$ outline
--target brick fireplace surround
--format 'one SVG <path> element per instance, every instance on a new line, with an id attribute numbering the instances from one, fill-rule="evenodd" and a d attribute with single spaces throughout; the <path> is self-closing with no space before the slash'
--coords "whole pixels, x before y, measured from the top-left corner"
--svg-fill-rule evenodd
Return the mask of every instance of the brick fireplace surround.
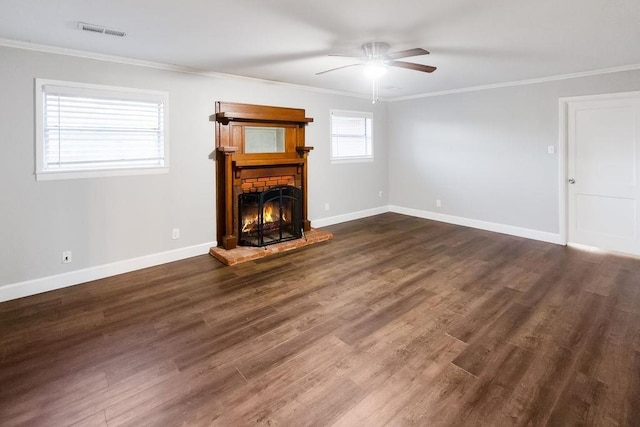
<path id="1" fill-rule="evenodd" d="M 210 254 L 228 265 L 257 258 L 332 238 L 332 234 L 312 229 L 308 219 L 307 166 L 308 154 L 314 148 L 305 145 L 305 126 L 314 120 L 305 116 L 305 110 L 300 109 L 221 102 L 216 102 L 216 113 L 209 118 L 216 124 L 216 193 L 217 235 L 218 247 L 211 248 Z M 238 247 L 238 196 L 243 193 L 265 191 L 273 186 L 289 185 L 299 188 L 302 192 L 302 227 L 304 231 L 304 238 L 258 248 L 248 247 Z M 284 134 L 284 148 L 276 152 L 258 153 L 245 151 L 245 127 L 274 128 L 282 129 Z"/>
<path id="2" fill-rule="evenodd" d="M 271 176 L 255 178 L 247 178 L 242 180 L 241 187 L 242 192 L 262 192 L 268 189 L 268 188 L 280 185 L 288 185 L 295 186 L 295 177 L 292 175 L 286 175 L 282 176 Z"/>

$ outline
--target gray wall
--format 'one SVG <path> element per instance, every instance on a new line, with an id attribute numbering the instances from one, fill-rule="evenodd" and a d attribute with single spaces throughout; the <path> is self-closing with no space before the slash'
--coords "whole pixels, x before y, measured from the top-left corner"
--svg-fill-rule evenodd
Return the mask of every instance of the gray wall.
<path id="1" fill-rule="evenodd" d="M 563 97 L 640 90 L 640 70 L 587 77 L 393 102 L 389 104 L 389 172 L 390 204 L 403 207 L 552 233 L 559 233 L 559 187 L 558 136 L 559 98 Z M 551 155 L 546 152 L 549 145 L 555 146 L 557 154 Z M 442 208 L 436 208 L 435 199 L 442 199 Z"/>
<path id="2" fill-rule="evenodd" d="M 0 110 L 0 286 L 215 241 L 214 162 L 208 158 L 214 147 L 214 125 L 208 121 L 216 100 L 303 108 L 315 121 L 307 127 L 307 144 L 315 147 L 310 156 L 310 219 L 320 219 L 387 205 L 388 168 L 386 140 L 386 106 L 383 102 L 372 106 L 368 100 L 240 79 L 219 78 L 0 46 L 0 81 L 2 85 Z M 169 174 L 36 182 L 34 174 L 34 82 L 35 77 L 167 91 L 170 95 L 170 170 Z M 331 165 L 329 148 L 329 109 L 373 111 L 376 123 L 375 162 L 365 164 Z M 61 265 L 61 253 L 64 249 L 73 251 L 73 263 Z M 172 227 L 181 228 L 181 239 L 171 240 Z M 378 198 L 378 190 L 383 190 L 386 197 Z M 325 203 L 330 203 L 331 211 L 324 211 Z"/>
<path id="3" fill-rule="evenodd" d="M 0 46 L 0 81 L 3 85 L 0 106 L 0 287 L 7 285 L 215 241 L 214 162 L 208 158 L 214 146 L 214 125 L 208 121 L 216 100 L 303 108 L 315 121 L 307 127 L 307 143 L 315 147 L 310 156 L 310 217 L 313 221 L 393 205 L 558 234 L 558 156 L 547 154 L 547 145 L 558 146 L 558 101 L 559 97 L 640 90 L 640 70 L 582 78 L 370 105 L 369 100 L 241 79 L 219 78 Z M 34 77 L 169 91 L 170 95 L 170 137 L 171 165 L 169 174 L 36 182 L 34 175 Z M 374 163 L 330 164 L 329 109 L 373 111 L 375 116 L 375 159 Z M 61 265 L 61 251 L 73 250 L 73 263 Z M 181 228 L 181 239 L 171 240 L 171 228 Z M 442 199 L 442 208 L 435 208 L 435 199 Z"/>

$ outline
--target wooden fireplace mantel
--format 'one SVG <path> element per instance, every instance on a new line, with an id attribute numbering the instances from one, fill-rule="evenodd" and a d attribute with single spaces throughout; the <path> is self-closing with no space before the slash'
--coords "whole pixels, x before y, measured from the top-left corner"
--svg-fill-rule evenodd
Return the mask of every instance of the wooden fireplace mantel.
<path id="1" fill-rule="evenodd" d="M 223 102 L 216 102 L 215 113 L 209 117 L 210 121 L 214 121 L 216 126 L 216 194 L 217 236 L 218 244 L 226 249 L 234 249 L 238 242 L 237 230 L 238 226 L 237 212 L 238 206 L 238 197 L 243 191 L 242 187 L 245 180 L 254 180 L 259 177 L 263 178 L 288 176 L 292 177 L 296 187 L 302 189 L 303 231 L 309 231 L 311 226 L 308 215 L 307 180 L 307 160 L 309 152 L 314 148 L 305 145 L 305 126 L 314 120 L 306 117 L 304 109 Z M 244 145 L 245 126 L 271 128 L 276 127 L 284 129 L 284 152 L 255 153 L 245 152 Z"/>
<path id="2" fill-rule="evenodd" d="M 258 167 L 268 166 L 291 165 L 301 165 L 305 163 L 304 158 L 295 158 L 291 159 L 278 159 L 256 160 L 239 160 L 234 162 L 235 168 Z"/>
<path id="3" fill-rule="evenodd" d="M 313 118 L 297 118 L 286 115 L 274 114 L 276 115 L 262 114 L 246 114 L 234 112 L 223 112 L 210 116 L 210 120 L 222 123 L 227 123 L 231 121 L 242 122 L 256 122 L 267 123 L 296 124 L 300 126 L 304 126 L 308 123 L 313 122 Z"/>
<path id="4" fill-rule="evenodd" d="M 210 121 L 215 121 L 225 125 L 231 122 L 243 122 L 273 124 L 295 124 L 303 128 L 308 123 L 313 122 L 313 118 L 309 118 L 305 117 L 305 110 L 300 109 L 258 105 L 223 102 L 216 102 L 216 113 L 209 117 Z"/>

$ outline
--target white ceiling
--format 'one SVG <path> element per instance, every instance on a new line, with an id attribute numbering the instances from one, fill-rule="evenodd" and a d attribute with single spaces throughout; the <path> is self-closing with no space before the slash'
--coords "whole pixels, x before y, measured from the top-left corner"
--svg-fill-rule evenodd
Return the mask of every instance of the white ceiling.
<path id="1" fill-rule="evenodd" d="M 640 0 L 437 0 L 316 0 L 180 0 L 0 0 L 0 38 L 15 40 L 175 65 L 206 71 L 238 75 L 364 95 L 369 94 L 371 89 L 359 66 L 317 76 L 316 72 L 357 62 L 345 57 L 328 57 L 329 53 L 360 54 L 360 47 L 365 41 L 389 42 L 392 51 L 421 47 L 431 51 L 430 55 L 404 59 L 439 67 L 434 73 L 428 74 L 402 69 L 390 69 L 380 84 L 380 97 L 391 98 L 605 69 L 640 64 Z M 76 26 L 80 21 L 126 31 L 128 36 L 120 38 L 79 31 Z"/>

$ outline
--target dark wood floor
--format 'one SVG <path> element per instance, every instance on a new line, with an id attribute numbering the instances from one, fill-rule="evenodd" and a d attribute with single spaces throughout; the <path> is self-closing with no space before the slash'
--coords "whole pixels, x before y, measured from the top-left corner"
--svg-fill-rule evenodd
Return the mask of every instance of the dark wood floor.
<path id="1" fill-rule="evenodd" d="M 336 234 L 333 241 L 251 263 L 226 268 L 207 255 L 44 294 L 0 304 L 0 425 L 132 425 L 136 426 L 209 425 L 339 425 L 343 426 L 416 425 L 500 426 L 505 425 L 640 425 L 640 260 L 599 254 L 394 214 L 386 214 L 328 228 Z"/>

